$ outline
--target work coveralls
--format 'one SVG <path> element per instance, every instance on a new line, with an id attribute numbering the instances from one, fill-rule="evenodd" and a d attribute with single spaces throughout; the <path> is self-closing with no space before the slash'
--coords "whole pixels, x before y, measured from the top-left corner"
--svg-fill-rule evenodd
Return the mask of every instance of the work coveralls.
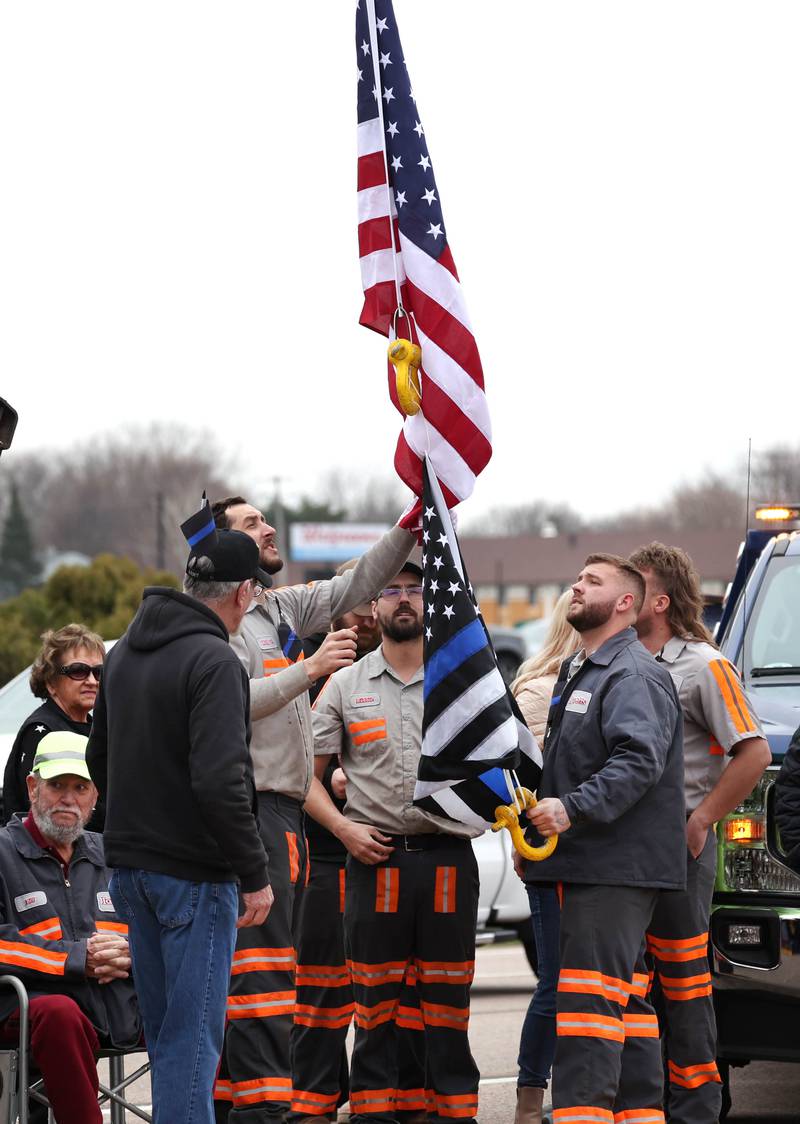
<path id="1" fill-rule="evenodd" d="M 560 951 L 561 961 L 557 997 L 557 1041 L 553 1072 L 553 1124 L 577 1124 L 581 1122 L 655 1124 L 664 1120 L 662 1108 L 663 1082 L 657 1018 L 647 998 L 648 980 L 645 958 L 645 933 L 661 890 L 685 887 L 685 821 L 680 717 L 676 693 L 668 673 L 641 645 L 629 627 L 608 639 L 595 653 L 563 664 L 553 694 L 546 736 L 540 797 L 559 797 L 573 826 L 560 835 L 552 857 L 527 867 L 526 878 L 558 884 L 562 898 Z"/>

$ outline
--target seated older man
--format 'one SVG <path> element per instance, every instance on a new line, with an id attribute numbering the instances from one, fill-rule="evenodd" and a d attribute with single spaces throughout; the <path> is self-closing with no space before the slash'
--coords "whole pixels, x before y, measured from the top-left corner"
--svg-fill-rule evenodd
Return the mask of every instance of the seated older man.
<path id="1" fill-rule="evenodd" d="M 101 1124 L 96 1059 L 101 1046 L 132 1046 L 140 1040 L 141 1028 L 132 980 L 125 924 L 119 923 L 110 897 L 101 836 L 84 830 L 98 796 L 85 762 L 86 737 L 67 731 L 50 732 L 39 741 L 27 783 L 31 809 L 24 819 L 17 815 L 0 832 L 0 971 L 20 976 L 30 995 L 30 1037 L 32 1057 L 42 1076 L 58 1124 Z M 0 991 L 0 1041 L 18 1040 L 18 1009 L 13 991 Z"/>

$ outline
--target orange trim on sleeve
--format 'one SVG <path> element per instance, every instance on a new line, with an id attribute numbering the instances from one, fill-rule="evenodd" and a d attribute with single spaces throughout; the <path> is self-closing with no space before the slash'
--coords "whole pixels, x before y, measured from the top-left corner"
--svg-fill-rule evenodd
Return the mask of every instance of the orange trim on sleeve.
<path id="1" fill-rule="evenodd" d="M 49 950 L 38 945 L 25 943 L 0 940 L 0 964 L 11 965 L 46 974 L 64 976 L 68 954 Z"/>
<path id="2" fill-rule="evenodd" d="M 20 930 L 20 935 L 35 935 L 45 938 L 55 940 L 62 939 L 63 935 L 59 917 L 53 917 Z"/>
<path id="3" fill-rule="evenodd" d="M 709 667 L 714 677 L 732 721 L 738 733 L 743 734 L 751 732 L 755 727 L 755 723 L 749 711 L 736 675 L 732 671 L 731 665 L 725 659 L 710 661 Z"/>

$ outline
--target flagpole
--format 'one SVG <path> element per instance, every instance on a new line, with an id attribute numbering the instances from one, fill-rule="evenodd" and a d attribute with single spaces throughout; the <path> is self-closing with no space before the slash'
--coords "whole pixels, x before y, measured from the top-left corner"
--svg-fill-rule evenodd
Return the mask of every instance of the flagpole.
<path id="1" fill-rule="evenodd" d="M 386 135 L 382 95 L 382 86 L 380 72 L 375 0 L 365 0 L 366 4 L 375 92 L 381 133 L 381 145 L 387 193 L 388 213 L 396 294 L 397 310 L 403 309 L 397 261 L 393 216 L 394 204 L 388 170 L 388 162 L 386 148 Z"/>

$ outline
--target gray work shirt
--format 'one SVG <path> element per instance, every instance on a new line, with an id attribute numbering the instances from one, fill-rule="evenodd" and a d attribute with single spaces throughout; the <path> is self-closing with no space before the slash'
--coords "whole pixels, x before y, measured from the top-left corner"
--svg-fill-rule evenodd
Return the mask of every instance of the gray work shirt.
<path id="1" fill-rule="evenodd" d="M 706 642 L 673 637 L 655 657 L 668 668 L 678 694 L 683 716 L 683 747 L 686 803 L 687 813 L 692 813 L 717 783 L 728 762 L 731 751 L 742 740 L 764 735 L 741 683 L 737 669 L 713 646 Z"/>
<path id="2" fill-rule="evenodd" d="M 403 682 L 386 660 L 381 646 L 353 665 L 332 675 L 317 698 L 312 713 L 316 756 L 340 755 L 347 779 L 345 816 L 357 822 L 374 826 L 389 834 L 445 833 L 464 838 L 474 838 L 481 831 L 413 807 L 413 797 L 421 751 L 423 704 L 423 670 L 422 665 L 407 684 Z"/>
<path id="3" fill-rule="evenodd" d="M 327 630 L 332 621 L 362 602 L 371 600 L 398 572 L 416 543 L 413 535 L 395 526 L 372 547 L 351 571 L 328 580 L 270 590 L 251 606 L 237 635 L 231 638 L 231 645 L 248 672 L 250 680 L 251 752 L 257 790 L 278 792 L 302 802 L 306 798 L 313 773 L 313 738 L 308 690 L 311 684 L 302 660 L 292 664 L 282 651 L 277 628 L 283 618 L 300 639 Z"/>

